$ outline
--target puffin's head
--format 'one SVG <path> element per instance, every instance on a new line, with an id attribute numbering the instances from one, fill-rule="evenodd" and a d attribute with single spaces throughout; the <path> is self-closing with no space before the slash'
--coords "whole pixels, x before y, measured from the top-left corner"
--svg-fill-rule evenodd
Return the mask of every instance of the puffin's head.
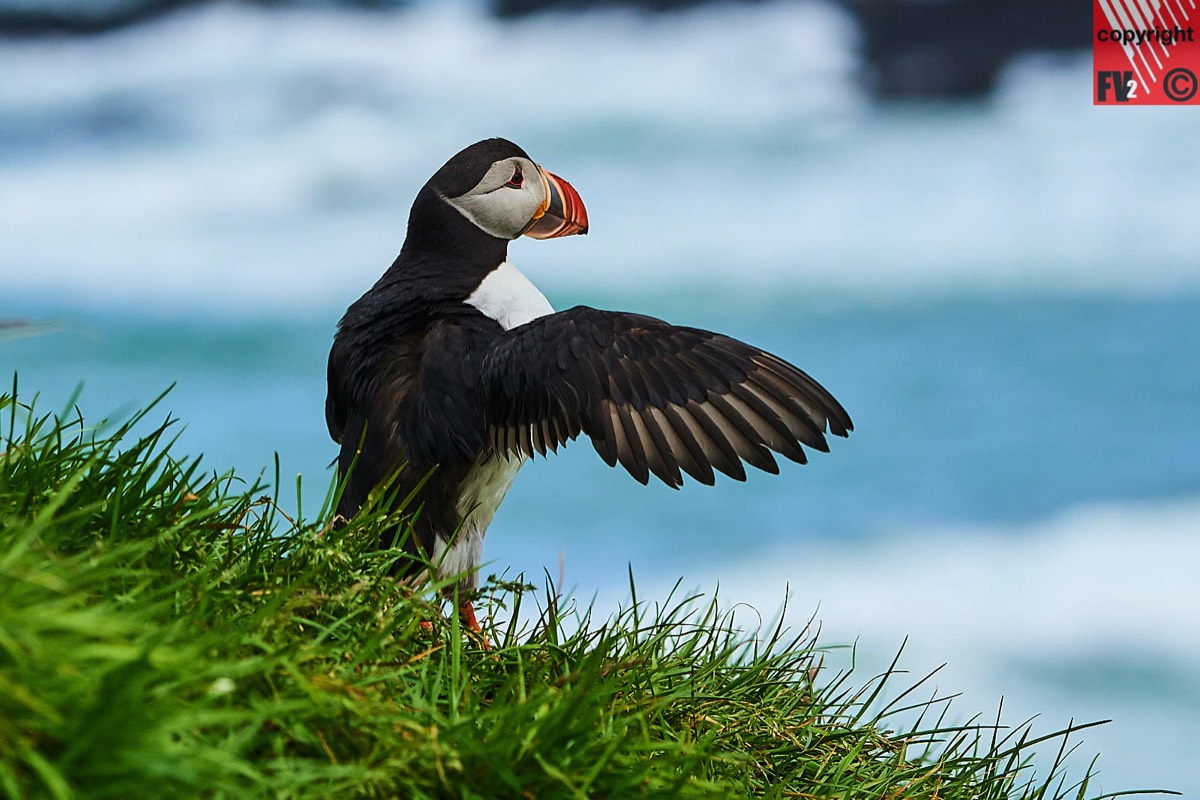
<path id="1" fill-rule="evenodd" d="M 522 235 L 543 239 L 575 234 L 586 234 L 588 230 L 587 213 L 581 198 L 569 183 L 536 165 L 520 147 L 505 139 L 495 138 L 478 142 L 457 153 L 429 180 L 427 187 L 481 230 L 494 237 L 512 241 Z"/>

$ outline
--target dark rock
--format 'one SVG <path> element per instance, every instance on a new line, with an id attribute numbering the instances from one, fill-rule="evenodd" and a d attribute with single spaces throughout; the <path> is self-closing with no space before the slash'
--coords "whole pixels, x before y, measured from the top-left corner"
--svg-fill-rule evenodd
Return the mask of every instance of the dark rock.
<path id="1" fill-rule="evenodd" d="M 195 4 L 197 0 L 145 0 L 141 2 L 98 2 L 50 3 L 40 6 L 21 3 L 0 5 L 0 34 L 13 37 L 24 37 L 54 35 L 80 35 L 101 33 L 122 28 L 143 21 L 155 18 Z"/>
<path id="2" fill-rule="evenodd" d="M 89 35 L 103 33 L 150 21 L 193 6 L 209 5 L 213 0 L 69 0 L 65 2 L 44 2 L 40 4 L 24 2 L 12 3 L 0 1 L 0 36 L 27 37 L 62 35 Z M 393 8 L 405 4 L 405 0 L 240 0 L 246 4 L 271 7 L 336 6 L 369 9 Z"/>
<path id="3" fill-rule="evenodd" d="M 545 11 L 567 12 L 608 8 L 635 8 L 652 12 L 666 12 L 692 8 L 704 4 L 705 0 L 494 0 L 492 7 L 494 13 L 501 18 L 513 18 Z M 733 0 L 733 2 L 745 3 L 752 0 Z"/>
<path id="4" fill-rule="evenodd" d="M 875 96 L 885 98 L 968 98 L 986 95 L 994 88 L 999 72 L 1014 56 L 1033 51 L 1084 49 L 1090 43 L 1091 15 L 1087 0 L 838 0 L 858 21 L 863 33 L 864 83 Z M 145 21 L 211 0 L 70 0 L 37 4 L 0 2 L 0 35 L 97 34 Z M 568 12 L 607 7 L 632 7 L 664 13 L 702 5 L 704 0 L 492 0 L 492 10 L 500 18 L 512 18 L 543 11 Z M 241 0 L 261 6 L 325 5 L 361 8 L 389 8 L 404 4 L 405 0 Z M 743 3 L 756 0 L 728 0 Z"/>
<path id="5" fill-rule="evenodd" d="M 863 33 L 863 54 L 867 62 L 865 80 L 868 88 L 878 97 L 891 98 L 934 97 L 965 98 L 986 95 L 993 89 L 1000 70 L 1014 57 L 1027 52 L 1087 49 L 1091 39 L 1091 6 L 1084 0 L 946 0 L 942 2 L 917 2 L 913 0 L 843 0 L 848 9 L 859 20 Z"/>
<path id="6" fill-rule="evenodd" d="M 836 0 L 858 20 L 863 34 L 864 83 L 875 96 L 885 98 L 968 98 L 986 95 L 994 88 L 999 72 L 1012 57 L 1026 52 L 1086 49 L 1091 35 L 1091 8 L 1087 0 Z M 701 5 L 703 0 L 495 0 L 493 7 L 496 14 L 505 19 L 548 10 L 563 11 L 622 6 L 660 12 Z"/>

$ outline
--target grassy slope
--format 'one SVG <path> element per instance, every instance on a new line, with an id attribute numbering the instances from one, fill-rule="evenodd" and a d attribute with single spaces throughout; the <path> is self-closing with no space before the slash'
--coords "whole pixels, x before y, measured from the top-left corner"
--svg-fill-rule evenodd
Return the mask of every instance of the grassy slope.
<path id="1" fill-rule="evenodd" d="M 389 555 L 370 551 L 381 516 L 371 514 L 342 529 L 284 517 L 260 488 L 203 473 L 196 462 L 170 453 L 169 424 L 141 437 L 145 419 L 92 432 L 81 418 L 42 417 L 0 394 L 0 795 L 26 797 L 676 797 L 1012 798 L 1088 796 L 1086 781 L 1054 774 L 1034 777 L 1026 727 L 946 726 L 944 702 L 912 703 L 928 712 L 894 731 L 905 692 L 879 678 L 855 689 L 846 675 L 827 676 L 814 641 L 786 640 L 778 630 L 744 634 L 714 602 L 636 604 L 611 619 L 593 620 L 521 585 L 489 586 L 490 616 L 537 620 L 489 632 L 496 649 L 481 652 L 424 596 L 406 596 L 386 575 Z M 1065 746 L 1064 734 L 1039 742 L 1051 757 Z M 510 613 L 523 601 L 538 612 Z M 901 697 L 885 708 L 882 695 Z"/>

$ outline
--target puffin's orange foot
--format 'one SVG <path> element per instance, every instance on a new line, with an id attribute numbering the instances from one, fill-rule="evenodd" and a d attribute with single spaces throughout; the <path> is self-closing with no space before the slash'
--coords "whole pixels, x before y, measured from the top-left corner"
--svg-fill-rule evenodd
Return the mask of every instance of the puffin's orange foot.
<path id="1" fill-rule="evenodd" d="M 482 649 L 487 650 L 491 649 L 490 643 L 484 634 L 476 616 L 473 605 L 470 601 L 464 601 L 459 606 L 459 615 L 463 625 L 481 645 Z"/>

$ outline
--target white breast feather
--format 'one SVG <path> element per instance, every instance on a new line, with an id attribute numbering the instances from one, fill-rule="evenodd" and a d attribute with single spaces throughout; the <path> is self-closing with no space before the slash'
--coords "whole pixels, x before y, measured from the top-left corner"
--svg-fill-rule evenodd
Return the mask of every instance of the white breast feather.
<path id="1" fill-rule="evenodd" d="M 473 588 L 476 584 L 475 572 L 481 563 L 483 539 L 487 529 L 519 470 L 527 459 L 492 454 L 482 457 L 474 464 L 463 482 L 456 511 L 464 520 L 455 540 L 448 550 L 439 536 L 435 543 L 433 558 L 435 564 L 440 563 L 439 575 L 445 577 L 471 573 L 463 582 Z"/>
<path id="2" fill-rule="evenodd" d="M 473 588 L 476 584 L 476 572 L 481 561 L 483 539 L 488 527 L 525 459 L 492 454 L 481 458 L 473 466 L 464 480 L 457 510 L 464 521 L 453 544 L 448 549 L 440 537 L 435 541 L 434 562 L 440 563 L 439 576 L 470 575 L 463 582 Z M 507 331 L 540 317 L 553 313 L 553 308 L 543 294 L 518 270 L 507 262 L 503 262 L 484 279 L 465 302 L 497 322 Z"/>
<path id="3" fill-rule="evenodd" d="M 466 301 L 485 315 L 497 321 L 506 331 L 543 316 L 553 313 L 553 308 L 543 294 L 518 270 L 506 261 L 488 274 Z"/>

